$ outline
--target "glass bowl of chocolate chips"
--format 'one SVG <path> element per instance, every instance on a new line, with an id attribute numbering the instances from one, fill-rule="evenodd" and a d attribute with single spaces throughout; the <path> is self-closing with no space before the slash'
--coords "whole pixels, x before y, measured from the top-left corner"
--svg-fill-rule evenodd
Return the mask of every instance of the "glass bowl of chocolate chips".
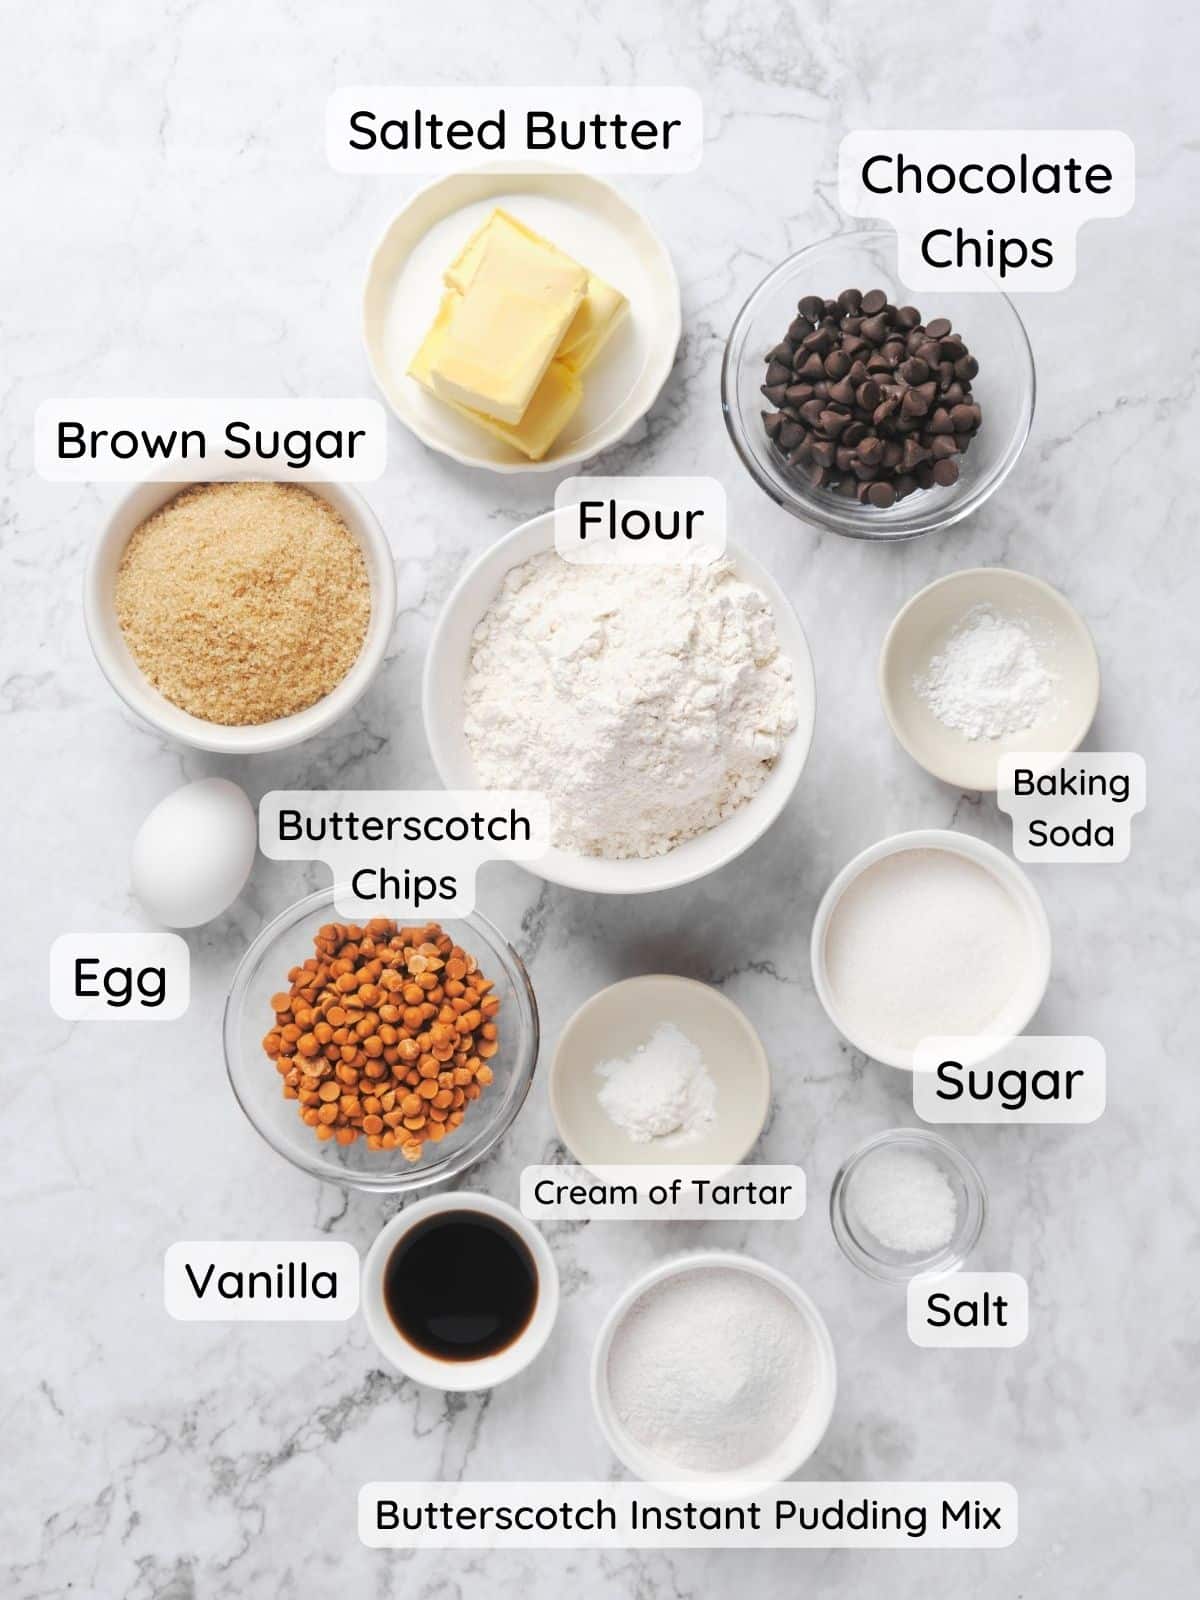
<path id="1" fill-rule="evenodd" d="M 849 232 L 800 251 L 782 262 L 758 285 L 737 316 L 728 340 L 722 370 L 722 407 L 734 447 L 755 481 L 779 505 L 801 519 L 854 538 L 903 540 L 949 526 L 973 512 L 998 488 L 1020 455 L 1030 431 L 1036 390 L 1032 352 L 1021 320 L 1009 298 L 993 287 L 974 294 L 947 290 L 918 310 L 896 275 L 894 234 L 883 229 Z"/>

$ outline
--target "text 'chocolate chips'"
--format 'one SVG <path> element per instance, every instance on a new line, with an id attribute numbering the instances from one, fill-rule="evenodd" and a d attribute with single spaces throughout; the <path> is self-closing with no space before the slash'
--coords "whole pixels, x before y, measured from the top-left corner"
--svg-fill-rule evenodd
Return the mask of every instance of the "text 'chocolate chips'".
<path id="1" fill-rule="evenodd" d="M 959 458 L 981 425 L 981 409 L 972 396 L 972 383 L 980 367 L 944 316 L 923 323 L 917 308 L 892 306 L 883 290 L 844 289 L 835 299 L 805 296 L 783 339 L 769 353 L 762 391 L 777 409 L 762 413 L 766 432 L 777 450 L 814 485 L 884 510 L 915 490 L 951 486 L 959 476 Z"/>

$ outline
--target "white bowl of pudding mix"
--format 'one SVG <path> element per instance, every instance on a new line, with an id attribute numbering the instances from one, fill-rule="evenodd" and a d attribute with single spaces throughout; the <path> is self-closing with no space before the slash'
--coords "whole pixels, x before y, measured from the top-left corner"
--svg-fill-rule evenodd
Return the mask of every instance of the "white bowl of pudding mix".
<path id="1" fill-rule="evenodd" d="M 702 878 L 740 856 L 777 819 L 799 782 L 809 752 L 815 716 L 815 679 L 807 640 L 791 604 L 764 567 L 732 543 L 712 570 L 721 596 L 697 599 L 725 617 L 742 606 L 740 634 L 751 655 L 761 653 L 769 680 L 745 720 L 743 748 L 720 753 L 757 786 L 704 828 L 666 849 L 647 849 L 645 812 L 656 807 L 661 793 L 687 790 L 687 805 L 708 804 L 692 792 L 715 747 L 708 730 L 730 682 L 688 684 L 697 711 L 693 724 L 669 702 L 652 704 L 663 675 L 656 667 L 613 681 L 603 705 L 559 697 L 544 713 L 559 659 L 595 658 L 615 638 L 618 652 L 630 609 L 614 600 L 556 621 L 542 617 L 534 667 L 551 686 L 537 685 L 517 658 L 535 628 L 512 621 L 522 598 L 511 594 L 510 574 L 532 563 L 559 563 L 568 573 L 587 573 L 607 584 L 635 571 L 637 594 L 656 604 L 677 568 L 579 567 L 563 561 L 554 552 L 554 515 L 551 511 L 526 522 L 485 551 L 464 574 L 443 607 L 428 648 L 423 683 L 423 715 L 433 761 L 446 788 L 548 789 L 537 777 L 546 772 L 551 790 L 560 774 L 568 775 L 576 817 L 608 816 L 629 829 L 613 855 L 563 840 L 554 792 L 548 794 L 555 841 L 543 856 L 521 864 L 550 882 L 589 892 L 633 894 L 671 888 Z M 490 648 L 494 729 L 479 712 L 480 628 L 498 604 L 508 606 L 513 657 Z M 666 602 L 644 632 L 646 649 L 653 650 L 655 628 L 676 628 L 683 645 L 676 658 L 693 663 L 703 652 L 686 630 L 688 600 L 681 600 L 672 620 Z M 513 752 L 505 782 L 489 781 L 478 763 L 495 748 Z M 538 729 L 538 717 L 555 718 L 556 759 L 537 761 L 547 742 Z M 788 725 L 766 736 L 758 730 L 778 709 L 778 694 L 788 695 Z M 671 751 L 658 783 L 647 782 L 638 762 L 651 764 L 663 746 Z M 611 726 L 609 748 L 600 755 L 585 747 L 590 728 Z M 515 703 L 528 714 L 522 729 L 508 712 Z M 631 719 L 640 721 L 642 742 L 626 736 Z M 759 663 L 748 658 L 742 672 L 753 677 Z M 468 701 L 483 734 L 469 726 Z M 650 706 L 630 702 L 648 689 Z"/>
<path id="2" fill-rule="evenodd" d="M 831 1021 L 849 1042 L 868 1057 L 897 1068 L 913 1070 L 918 1047 L 926 1038 L 978 1039 L 974 1060 L 983 1060 L 1026 1029 L 1044 998 L 1051 970 L 1051 936 L 1043 904 L 1026 873 L 1001 851 L 979 839 L 945 830 L 916 830 L 885 839 L 858 854 L 834 879 L 822 899 L 812 928 L 811 955 L 814 987 Z"/>

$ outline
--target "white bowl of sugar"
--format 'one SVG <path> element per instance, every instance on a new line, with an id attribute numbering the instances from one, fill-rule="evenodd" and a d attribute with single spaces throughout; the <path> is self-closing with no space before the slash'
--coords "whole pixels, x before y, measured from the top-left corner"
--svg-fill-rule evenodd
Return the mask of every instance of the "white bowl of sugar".
<path id="1" fill-rule="evenodd" d="M 661 1263 L 630 1286 L 605 1318 L 594 1348 L 591 1375 L 593 1405 L 601 1430 L 618 1460 L 640 1479 L 713 1500 L 733 1498 L 749 1484 L 778 1484 L 794 1474 L 816 1451 L 831 1420 L 837 1389 L 836 1359 L 828 1328 L 811 1298 L 780 1271 L 745 1255 L 709 1250 L 679 1256 Z"/>
<path id="2" fill-rule="evenodd" d="M 836 876 L 819 905 L 812 932 L 811 955 L 814 988 L 831 1021 L 851 1044 L 874 1060 L 912 1071 L 918 1046 L 928 1038 L 978 1039 L 974 1061 L 983 1060 L 1026 1029 L 1044 998 L 1051 970 L 1051 937 L 1044 907 L 1028 876 L 1007 855 L 978 839 L 944 830 L 919 830 L 888 837 L 860 853 Z"/>

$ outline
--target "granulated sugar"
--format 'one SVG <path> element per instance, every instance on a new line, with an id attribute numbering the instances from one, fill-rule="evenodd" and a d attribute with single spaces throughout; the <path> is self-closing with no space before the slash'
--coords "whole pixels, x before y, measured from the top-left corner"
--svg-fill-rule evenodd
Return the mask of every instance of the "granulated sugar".
<path id="1" fill-rule="evenodd" d="M 361 649 L 371 612 L 370 586 L 361 546 L 329 502 L 298 485 L 248 481 L 197 485 L 178 494 L 134 531 L 122 556 L 114 592 L 117 617 L 131 654 L 149 681 L 170 701 L 197 717 L 222 725 L 260 724 L 301 711 L 327 695 L 349 672 Z"/>
<path id="2" fill-rule="evenodd" d="M 615 1332 L 607 1363 L 609 1390 L 617 1416 L 631 1437 L 670 1468 L 723 1474 L 753 1467 L 782 1445 L 798 1422 L 816 1382 L 816 1355 L 806 1323 L 794 1304 L 770 1282 L 737 1268 L 712 1266 L 678 1274 L 650 1288 L 633 1306 Z"/>
<path id="3" fill-rule="evenodd" d="M 835 1005 L 854 1037 L 907 1052 L 931 1035 L 982 1035 L 997 1023 L 1023 981 L 1029 957 L 1029 935 L 1021 908 L 992 872 L 951 850 L 920 848 L 895 852 L 870 866 L 851 882 L 834 909 L 825 937 L 825 963 Z"/>

